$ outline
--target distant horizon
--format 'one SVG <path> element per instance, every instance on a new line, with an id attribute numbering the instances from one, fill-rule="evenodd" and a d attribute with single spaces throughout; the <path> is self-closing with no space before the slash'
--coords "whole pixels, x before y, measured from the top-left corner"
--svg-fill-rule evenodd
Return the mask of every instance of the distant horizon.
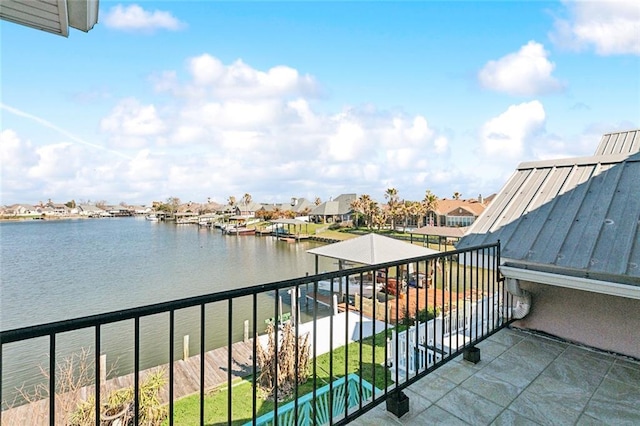
<path id="1" fill-rule="evenodd" d="M 420 2 L 186 2 L 153 0 L 136 3 L 100 2 L 98 22 L 88 33 L 72 30 L 66 38 L 2 20 L 2 84 L 0 144 L 1 177 L 0 204 L 12 204 L 31 199 L 117 199 L 128 203 L 179 196 L 187 201 L 212 199 L 221 204 L 229 195 L 248 192 L 267 203 L 280 202 L 281 194 L 297 193 L 299 197 L 327 199 L 349 188 L 359 194 L 383 194 L 387 188 L 397 188 L 401 199 L 420 200 L 427 188 L 436 194 L 490 194 L 499 191 L 520 162 L 593 155 L 602 134 L 640 127 L 640 65 L 640 4 L 635 0 L 598 1 Z"/>
<path id="2" fill-rule="evenodd" d="M 121 205 L 124 201 L 115 202 L 115 203 L 105 200 L 100 199 L 96 200 L 77 200 L 73 198 L 65 201 L 57 201 L 52 198 L 51 202 L 55 204 L 65 204 L 75 200 L 76 205 L 82 204 L 95 205 L 103 203 L 108 206 L 114 206 Z M 291 196 L 282 201 L 261 201 L 253 199 L 251 201 L 260 204 L 290 204 L 292 198 L 305 199 L 314 203 L 315 197 L 310 198 Z M 134 202 L 125 202 L 127 206 L 134 206 L 138 205 L 144 207 L 151 207 L 156 202 L 160 202 L 165 203 L 168 199 L 159 200 L 155 199 L 148 203 Z M 465 197 L 463 193 L 459 198 L 460 201 L 467 201 L 478 200 L 480 195 L 484 199 L 497 194 L 496 192 L 486 195 L 480 194 L 474 197 Z M 9 204 L 1 204 L 0 206 L 6 207 L 18 204 L 24 204 L 36 206 L 41 203 L 46 204 L 50 201 L 47 198 L 47 201 L 41 200 L 37 202 L 33 203 L 26 201 L 17 202 Z M 201 202 L 192 200 L 186 201 L 180 197 L 176 196 L 181 201 L 180 206 L 191 203 L 200 204 L 208 204 L 206 200 Z M 320 196 L 321 202 L 329 201 L 343 194 L 354 194 L 353 192 L 345 192 L 324 199 Z M 211 200 L 211 204 L 228 205 L 228 200 L 219 201 Z M 449 197 L 440 197 L 435 194 L 439 200 L 454 200 L 453 194 Z M 235 204 L 242 204 L 241 196 L 238 196 Z M 409 200 L 407 199 L 400 199 L 401 202 L 408 201 L 422 201 L 422 199 Z M 387 201 L 382 201 L 372 196 L 373 200 L 383 204 Z M 370 194 L 356 194 L 359 198 L 362 195 L 372 195 Z M 384 199 L 384 195 L 380 198 Z"/>

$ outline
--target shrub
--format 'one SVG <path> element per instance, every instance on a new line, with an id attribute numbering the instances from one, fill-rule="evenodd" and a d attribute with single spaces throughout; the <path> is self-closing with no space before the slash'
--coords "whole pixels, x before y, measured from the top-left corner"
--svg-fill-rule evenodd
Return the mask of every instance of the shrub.
<path id="1" fill-rule="evenodd" d="M 139 410 L 139 418 L 137 423 L 134 418 L 134 390 L 132 386 L 116 390 L 109 393 L 106 403 L 102 404 L 101 416 L 102 424 L 113 424 L 130 425 L 139 424 L 153 426 L 160 425 L 167 416 L 168 412 L 167 407 L 160 402 L 159 393 L 167 382 L 165 370 L 159 369 L 149 375 L 140 383 Z M 91 397 L 86 400 L 79 402 L 75 410 L 69 415 L 69 426 L 86 426 L 95 424 L 95 398 Z"/>
<path id="2" fill-rule="evenodd" d="M 268 346 L 266 350 L 261 345 L 257 345 L 258 363 L 261 371 L 257 379 L 257 383 L 265 399 L 270 400 L 274 398 L 276 386 L 278 390 L 278 400 L 284 400 L 294 391 L 296 383 L 300 384 L 305 383 L 309 375 L 309 337 L 307 333 L 296 340 L 295 329 L 291 321 L 284 324 L 279 333 L 282 337 L 277 348 L 277 359 L 276 354 L 275 329 L 272 323 L 267 326 Z M 298 356 L 296 360 L 296 343 Z"/>

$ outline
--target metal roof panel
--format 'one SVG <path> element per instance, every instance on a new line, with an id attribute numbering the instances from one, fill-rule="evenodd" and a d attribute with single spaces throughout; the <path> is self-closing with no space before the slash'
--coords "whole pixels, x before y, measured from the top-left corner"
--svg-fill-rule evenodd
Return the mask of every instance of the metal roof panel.
<path id="1" fill-rule="evenodd" d="M 626 283 L 640 279 L 640 154 L 619 154 L 570 159 L 522 163 L 487 209 L 470 228 L 456 247 L 463 248 L 501 240 L 503 259 L 534 268 L 546 267 L 572 275 L 619 277 L 619 281 Z M 626 132 L 624 144 L 617 140 L 617 146 L 631 146 L 636 143 L 637 133 Z"/>
<path id="2" fill-rule="evenodd" d="M 632 131 L 619 132 L 604 134 L 596 151 L 596 155 L 623 154 L 632 154 L 640 151 L 640 130 L 630 130 Z"/>

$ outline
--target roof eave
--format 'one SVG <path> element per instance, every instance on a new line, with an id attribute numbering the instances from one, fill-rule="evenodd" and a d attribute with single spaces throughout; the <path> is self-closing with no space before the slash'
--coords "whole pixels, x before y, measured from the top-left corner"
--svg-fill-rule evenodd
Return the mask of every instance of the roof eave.
<path id="1" fill-rule="evenodd" d="M 507 278 L 512 278 L 530 282 L 550 285 L 580 290 L 609 295 L 635 299 L 640 299 L 640 286 L 636 285 L 623 284 L 614 282 L 598 280 L 590 278 L 559 274 L 512 266 L 502 265 L 499 271 Z"/>

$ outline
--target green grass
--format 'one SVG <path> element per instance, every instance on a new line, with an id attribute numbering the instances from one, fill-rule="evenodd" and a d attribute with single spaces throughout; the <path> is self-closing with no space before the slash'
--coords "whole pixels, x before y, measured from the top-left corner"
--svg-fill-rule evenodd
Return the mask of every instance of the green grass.
<path id="1" fill-rule="evenodd" d="M 375 385 L 379 390 L 393 383 L 390 374 L 383 366 L 386 341 L 385 331 L 374 336 L 362 340 L 362 364 L 360 364 L 360 342 L 355 342 L 343 347 L 335 349 L 333 353 L 333 370 L 331 375 L 331 354 L 325 354 L 318 357 L 316 367 L 316 380 L 318 388 L 345 375 L 345 365 L 347 365 L 347 374 L 356 373 L 369 382 L 373 384 L 375 371 Z M 253 397 L 252 376 L 240 379 L 232 383 L 232 425 L 240 425 L 252 420 L 252 403 Z M 204 395 L 205 401 L 204 420 L 206 425 L 226 424 L 228 420 L 228 410 L 227 406 L 228 392 L 228 387 L 224 385 Z M 199 393 L 174 402 L 174 424 L 179 425 L 191 425 L 199 423 L 200 404 Z M 258 417 L 273 410 L 274 406 L 273 402 L 262 400 L 258 395 L 256 407 Z M 313 391 L 313 376 L 307 382 L 299 386 L 298 397 Z M 293 400 L 293 396 L 280 404 L 281 405 Z M 313 373 L 313 362 L 311 362 L 309 373 Z M 347 362 L 345 364 L 345 352 Z M 169 423 L 165 420 L 164 425 Z"/>

